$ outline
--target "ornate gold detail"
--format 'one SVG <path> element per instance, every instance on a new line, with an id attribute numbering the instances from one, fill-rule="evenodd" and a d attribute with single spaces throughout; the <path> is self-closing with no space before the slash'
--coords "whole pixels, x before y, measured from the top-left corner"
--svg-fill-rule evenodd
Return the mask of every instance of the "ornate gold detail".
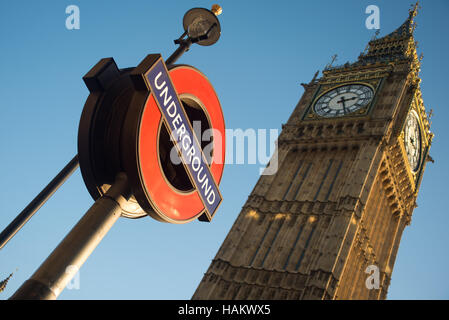
<path id="1" fill-rule="evenodd" d="M 309 106 L 305 116 L 304 116 L 303 120 L 325 120 L 330 121 L 338 119 L 351 118 L 358 118 L 366 116 L 371 109 L 376 99 L 377 91 L 381 78 L 376 77 L 378 78 L 366 79 L 361 78 L 365 81 L 354 81 L 336 82 L 332 81 L 328 82 L 322 82 L 318 92 L 317 92 L 315 97 Z M 322 117 L 316 114 L 313 108 L 315 104 L 321 96 L 334 89 L 338 87 L 351 84 L 359 84 L 363 85 L 368 86 L 373 90 L 374 94 L 373 98 L 369 105 L 351 113 L 346 115 L 332 118 Z"/>
<path id="2" fill-rule="evenodd" d="M 0 292 L 4 291 L 9 281 L 12 277 L 14 273 L 15 272 L 11 273 L 8 277 L 1 281 L 0 282 Z"/>
<path id="3" fill-rule="evenodd" d="M 221 6 L 217 4 L 213 4 L 211 10 L 216 16 L 217 16 L 223 13 L 221 12 L 223 11 Z"/>

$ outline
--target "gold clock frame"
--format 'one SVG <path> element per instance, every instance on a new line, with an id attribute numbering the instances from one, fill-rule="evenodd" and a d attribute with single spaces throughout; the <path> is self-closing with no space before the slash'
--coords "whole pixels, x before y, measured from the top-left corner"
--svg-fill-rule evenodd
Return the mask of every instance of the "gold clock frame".
<path id="1" fill-rule="evenodd" d="M 370 113 L 377 100 L 377 94 L 380 90 L 381 86 L 383 82 L 384 78 L 380 78 L 368 79 L 361 81 L 349 81 L 339 82 L 325 83 L 321 84 L 317 89 L 311 102 L 307 108 L 302 120 L 335 120 L 347 118 L 361 118 L 369 116 Z M 324 117 L 317 114 L 314 109 L 314 106 L 319 99 L 324 95 L 333 90 L 339 87 L 350 85 L 355 85 L 357 84 L 362 85 L 370 87 L 373 91 L 373 97 L 370 103 L 366 106 L 360 109 L 348 114 L 334 117 Z"/>
<path id="2" fill-rule="evenodd" d="M 399 143 L 401 151 L 405 160 L 407 171 L 409 178 L 413 183 L 414 188 L 416 193 L 419 178 L 422 174 L 422 172 L 428 153 L 431 137 L 426 131 L 420 111 L 417 107 L 418 102 L 415 97 L 412 101 L 411 106 L 406 114 L 405 121 L 411 112 L 415 112 L 418 122 L 418 126 L 420 131 L 421 139 L 421 147 L 419 163 L 417 169 L 415 170 L 412 169 L 408 158 L 405 146 L 405 135 L 404 131 L 406 126 L 406 120 L 403 124 L 399 136 L 400 143 Z"/>

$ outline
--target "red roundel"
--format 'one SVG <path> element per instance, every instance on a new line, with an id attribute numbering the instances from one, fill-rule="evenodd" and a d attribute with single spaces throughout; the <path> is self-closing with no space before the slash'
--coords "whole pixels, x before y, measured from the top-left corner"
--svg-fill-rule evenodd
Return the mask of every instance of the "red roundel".
<path id="1" fill-rule="evenodd" d="M 204 206 L 197 191 L 183 192 L 173 187 L 166 177 L 160 162 L 158 146 L 160 129 L 163 119 L 157 104 L 151 93 L 146 101 L 137 135 L 138 146 L 137 151 L 137 159 L 139 163 L 140 179 L 147 198 L 158 217 L 163 221 L 175 223 L 185 223 L 199 217 L 204 211 Z M 210 169 L 215 181 L 219 184 L 224 169 L 225 147 L 225 128 L 224 119 L 220 103 L 214 89 L 206 77 L 192 66 L 173 66 L 168 72 L 179 97 L 185 95 L 192 96 L 200 103 L 212 129 L 220 134 L 214 134 L 212 141 L 214 150 Z"/>

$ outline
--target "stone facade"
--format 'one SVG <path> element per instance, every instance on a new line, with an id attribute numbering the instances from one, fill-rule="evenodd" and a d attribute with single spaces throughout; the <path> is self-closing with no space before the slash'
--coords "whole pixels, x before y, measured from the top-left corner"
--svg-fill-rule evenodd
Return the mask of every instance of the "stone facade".
<path id="1" fill-rule="evenodd" d="M 413 38 L 415 6 L 402 26 L 387 36 L 370 41 L 367 52 L 361 54 L 357 62 L 339 67 L 326 67 L 321 78 L 304 85 L 305 92 L 282 131 L 278 141 L 279 171 L 274 175 L 261 176 L 194 294 L 192 299 L 385 299 L 403 229 L 410 224 L 420 182 L 425 166 L 432 137 L 428 116 L 423 105 L 419 84 L 419 60 L 416 54 L 416 43 Z M 312 106 L 320 94 L 335 87 L 353 83 L 367 84 L 374 88 L 375 95 L 369 107 L 343 117 L 323 118 L 314 113 Z M 404 144 L 404 121 L 411 108 L 419 115 L 422 140 L 421 168 L 415 172 L 410 168 Z M 379 269 L 379 289 L 368 289 L 365 283 L 369 274 L 364 271 L 372 264 Z"/>

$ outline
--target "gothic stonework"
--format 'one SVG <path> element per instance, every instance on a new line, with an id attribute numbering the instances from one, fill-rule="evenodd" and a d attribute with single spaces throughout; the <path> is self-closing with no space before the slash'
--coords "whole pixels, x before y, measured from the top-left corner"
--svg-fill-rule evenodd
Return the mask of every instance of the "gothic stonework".
<path id="1" fill-rule="evenodd" d="M 320 80 L 315 78 L 308 84 L 302 84 L 306 90 L 279 136 L 279 171 L 274 175 L 260 178 L 194 294 L 192 299 L 385 299 L 403 230 L 410 222 L 432 138 L 429 121 L 422 100 L 418 77 L 420 62 L 416 53 L 416 43 L 413 38 L 415 6 L 402 26 L 387 36 L 370 41 L 366 52 L 361 54 L 357 62 L 337 67 L 326 67 Z M 379 289 L 368 289 L 365 284 L 368 274 L 364 272 L 370 264 L 378 267 L 380 276 Z M 326 92 L 320 106 L 323 117 L 317 113 L 317 102 Z M 373 97 L 363 92 L 360 86 L 371 88 Z M 411 112 L 417 115 L 415 120 L 406 120 Z M 412 168 L 411 160 L 417 161 L 417 168 Z"/>

